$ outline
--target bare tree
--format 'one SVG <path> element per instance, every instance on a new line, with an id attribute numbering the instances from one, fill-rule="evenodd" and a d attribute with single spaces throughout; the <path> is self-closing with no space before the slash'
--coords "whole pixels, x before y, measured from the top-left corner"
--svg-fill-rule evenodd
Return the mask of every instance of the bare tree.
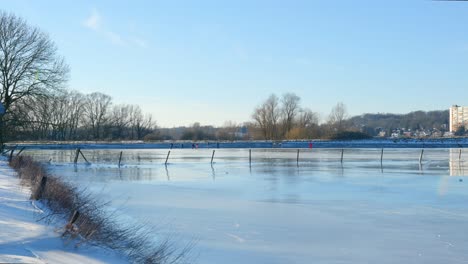
<path id="1" fill-rule="evenodd" d="M 110 119 L 112 123 L 112 125 L 115 129 L 116 131 L 115 137 L 120 138 L 124 138 L 124 133 L 127 128 L 129 128 L 131 120 L 130 119 L 133 112 L 134 105 L 121 104 L 119 105 L 115 105 L 112 110 L 111 118 Z"/>
<path id="2" fill-rule="evenodd" d="M 223 140 L 233 140 L 237 139 L 237 132 L 239 131 L 240 127 L 240 125 L 232 121 L 228 121 L 224 122 L 223 126 L 219 128 L 216 134 L 217 138 Z"/>
<path id="3" fill-rule="evenodd" d="M 278 139 L 278 125 L 280 117 L 281 111 L 279 104 L 279 98 L 273 93 L 266 101 L 254 110 L 252 117 L 260 128 L 265 139 Z"/>
<path id="4" fill-rule="evenodd" d="M 38 29 L 27 24 L 25 20 L 14 15 L 0 11 L 0 100 L 3 104 L 6 110 L 6 114 L 2 117 L 1 123 L 8 121 L 10 110 L 15 104 L 24 98 L 41 95 L 46 95 L 63 87 L 67 80 L 69 70 L 62 57 L 57 55 L 57 48 L 47 35 Z M 0 141 L 3 135 L 1 131 Z"/>
<path id="5" fill-rule="evenodd" d="M 267 120 L 269 135 L 269 139 L 277 139 L 278 137 L 278 124 L 281 112 L 280 111 L 279 101 L 278 97 L 274 94 L 273 94 L 266 100 L 265 105 L 267 113 Z"/>
<path id="6" fill-rule="evenodd" d="M 16 121 L 16 126 L 21 126 L 24 132 L 30 133 L 29 137 L 35 139 L 44 139 L 65 140 L 68 119 L 67 104 L 67 98 L 66 93 L 60 93 L 55 96 L 40 96 L 28 97 L 15 104 L 13 108 L 14 112 L 14 118 Z M 20 127 L 16 127 L 15 131 L 18 131 Z"/>
<path id="7" fill-rule="evenodd" d="M 318 114 L 307 108 L 303 108 L 305 109 L 301 109 L 298 115 L 297 120 L 297 124 L 299 127 L 303 127 L 305 128 L 310 127 L 314 125 L 318 125 L 319 120 L 318 115 Z"/>
<path id="8" fill-rule="evenodd" d="M 255 109 L 252 115 L 252 117 L 255 121 L 258 127 L 260 128 L 263 138 L 266 139 L 268 138 L 268 126 L 267 113 L 266 106 L 263 104 L 255 108 Z"/>
<path id="9" fill-rule="evenodd" d="M 85 99 L 84 95 L 80 93 L 75 91 L 70 91 L 72 92 L 68 92 L 68 106 L 67 110 L 68 114 L 68 133 L 67 137 L 68 139 L 72 139 L 76 138 L 78 128 L 80 124 L 81 118 L 84 112 L 85 103 Z"/>
<path id="10" fill-rule="evenodd" d="M 131 125 L 132 134 L 132 138 L 135 139 L 142 140 L 145 135 L 150 133 L 155 129 L 156 125 L 151 114 L 149 114 L 143 115 L 143 114 L 139 106 L 134 106 L 133 110 L 130 115 Z"/>
<path id="11" fill-rule="evenodd" d="M 52 107 L 50 115 L 51 117 L 50 123 L 51 127 L 51 133 L 50 137 L 55 140 L 65 140 L 67 133 L 67 129 L 69 120 L 68 101 L 68 93 L 62 93 L 58 95 L 51 97 L 50 103 Z"/>
<path id="12" fill-rule="evenodd" d="M 344 128 L 344 122 L 348 117 L 346 106 L 342 102 L 338 102 L 332 109 L 331 113 L 330 113 L 328 122 L 332 127 L 338 131 L 342 131 Z"/>
<path id="13" fill-rule="evenodd" d="M 21 126 L 23 132 L 30 133 L 29 138 L 40 139 L 64 140 L 73 138 L 79 125 L 79 119 L 82 113 L 83 103 L 83 95 L 77 92 L 64 91 L 56 93 L 56 95 L 41 96 L 37 96 L 25 98 L 15 105 L 13 109 L 14 117 L 18 126 Z M 15 129 L 18 131 L 19 127 Z"/>
<path id="14" fill-rule="evenodd" d="M 109 119 L 108 114 L 112 101 L 111 96 L 97 92 L 86 95 L 86 101 L 84 109 L 85 117 L 85 121 L 84 119 L 85 124 L 91 128 L 93 132 L 94 139 L 101 139 L 103 132 L 103 127 L 107 123 Z"/>
<path id="15" fill-rule="evenodd" d="M 300 109 L 300 97 L 293 93 L 287 93 L 285 94 L 284 94 L 281 100 L 282 106 L 282 110 L 281 108 L 283 119 L 283 135 L 285 135 L 292 129 L 294 124 L 294 120 Z"/>
<path id="16" fill-rule="evenodd" d="M 79 123 L 81 114 L 82 116 L 84 105 L 84 97 L 81 93 L 74 91 L 65 91 L 57 94 L 57 95 L 48 97 L 48 102 L 52 107 L 50 115 L 51 115 L 51 121 L 50 125 L 52 125 L 51 138 L 55 140 L 64 140 L 71 139 L 75 136 Z"/>
<path id="17" fill-rule="evenodd" d="M 34 139 L 46 139 L 50 133 L 52 118 L 52 111 L 54 107 L 51 103 L 50 97 L 46 96 L 37 96 L 33 97 L 27 97 L 12 106 L 11 109 L 15 111 L 10 113 L 13 120 L 17 131 L 21 128 L 23 131 L 31 133 L 30 137 Z"/>

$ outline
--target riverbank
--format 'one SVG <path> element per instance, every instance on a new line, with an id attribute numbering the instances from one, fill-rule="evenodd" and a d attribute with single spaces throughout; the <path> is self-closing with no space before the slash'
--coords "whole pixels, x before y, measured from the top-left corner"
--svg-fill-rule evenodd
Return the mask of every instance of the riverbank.
<path id="1" fill-rule="evenodd" d="M 0 158 L 0 263 L 74 263 L 78 264 L 83 263 L 89 263 L 93 264 L 104 263 L 129 263 L 126 259 L 115 252 L 98 247 L 85 245 L 75 247 L 75 241 L 64 241 L 61 237 L 62 226 L 47 225 L 44 221 L 36 221 L 45 215 L 44 209 L 41 203 L 29 200 L 30 192 L 29 188 L 20 185 L 20 181 L 16 176 L 16 172 L 8 166 L 7 162 L 4 158 Z"/>
<path id="2" fill-rule="evenodd" d="M 232 149 L 233 148 L 244 149 L 267 148 L 292 148 L 296 149 L 323 148 L 464 148 L 468 147 L 468 138 L 438 138 L 416 139 L 410 138 L 388 139 L 380 139 L 374 138 L 363 140 L 295 140 L 273 141 L 260 140 L 242 141 L 168 141 L 152 142 L 132 141 L 110 142 L 91 142 L 87 141 L 59 142 L 10 142 L 5 145 L 9 148 L 15 147 L 18 149 L 24 148 L 29 149 L 75 149 L 79 148 L 84 149 L 178 149 L 207 148 L 211 149 L 220 148 Z"/>

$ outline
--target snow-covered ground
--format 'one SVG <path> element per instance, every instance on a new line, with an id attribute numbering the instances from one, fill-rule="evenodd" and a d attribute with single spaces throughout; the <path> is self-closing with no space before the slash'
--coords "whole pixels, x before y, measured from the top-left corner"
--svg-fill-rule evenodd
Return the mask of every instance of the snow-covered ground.
<path id="1" fill-rule="evenodd" d="M 45 215 L 40 205 L 29 200 L 30 192 L 27 187 L 21 187 L 18 180 L 15 176 L 15 172 L 8 166 L 6 161 L 2 158 L 0 161 L 0 263 L 74 263 L 78 264 L 87 263 L 93 264 L 104 263 L 129 263 L 123 257 L 114 252 L 97 247 L 82 245 L 77 248 L 75 247 L 76 241 L 68 241 L 61 238 L 61 230 L 59 226 L 50 226 L 40 221 L 35 221 Z"/>
<path id="2" fill-rule="evenodd" d="M 81 158 L 77 166 L 72 164 L 74 150 L 31 150 L 26 153 L 46 162 L 50 161 L 49 169 L 67 180 L 94 191 L 106 200 L 113 200 L 112 206 L 121 209 L 126 216 L 156 225 L 163 235 L 176 236 L 181 245 L 192 240 L 197 241 L 192 253 L 199 255 L 196 263 L 228 264 L 247 263 L 401 263 L 468 263 L 468 185 L 466 160 L 468 153 L 463 149 L 461 155 L 458 149 L 425 149 L 420 165 L 421 149 L 385 149 L 381 165 L 381 149 L 345 149 L 341 165 L 341 149 L 323 149 L 301 150 L 298 164 L 296 150 L 275 149 L 252 149 L 252 163 L 249 167 L 249 151 L 244 149 L 216 149 L 213 166 L 210 164 L 212 149 L 172 149 L 167 166 L 163 166 L 168 150 L 124 150 L 122 168 L 117 167 L 120 150 L 82 150 L 92 165 L 85 165 Z"/>

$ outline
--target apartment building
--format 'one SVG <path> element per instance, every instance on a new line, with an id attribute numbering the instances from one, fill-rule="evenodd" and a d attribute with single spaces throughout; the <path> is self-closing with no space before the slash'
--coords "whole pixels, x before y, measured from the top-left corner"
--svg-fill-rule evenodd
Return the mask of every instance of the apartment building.
<path id="1" fill-rule="evenodd" d="M 468 128 L 468 107 L 464 107 L 456 105 L 453 105 L 450 109 L 450 130 L 451 132 L 455 132 L 458 128 L 458 127 L 463 125 L 466 128 Z"/>

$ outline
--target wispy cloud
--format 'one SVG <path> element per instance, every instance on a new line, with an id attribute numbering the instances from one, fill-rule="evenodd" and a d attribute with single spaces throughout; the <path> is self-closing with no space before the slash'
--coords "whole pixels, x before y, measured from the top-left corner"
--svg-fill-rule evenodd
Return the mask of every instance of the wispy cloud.
<path id="1" fill-rule="evenodd" d="M 92 9 L 90 16 L 83 21 L 83 25 L 86 27 L 95 31 L 97 31 L 100 29 L 101 25 L 101 17 L 96 8 Z"/>
<path id="2" fill-rule="evenodd" d="M 117 33 L 110 31 L 106 31 L 105 34 L 106 36 L 113 44 L 118 45 L 126 45 L 127 43 L 122 37 L 122 36 Z"/>
<path id="3" fill-rule="evenodd" d="M 125 37 L 121 34 L 109 29 L 105 26 L 103 22 L 104 20 L 101 15 L 99 11 L 95 8 L 93 8 L 90 15 L 82 22 L 83 26 L 99 34 L 104 37 L 114 45 L 125 46 L 129 45 L 136 46 L 142 48 L 147 48 L 147 43 L 144 39 L 137 37 Z"/>
<path id="4" fill-rule="evenodd" d="M 146 48 L 147 46 L 147 42 L 143 39 L 136 37 L 132 37 L 134 38 L 131 38 L 132 43 L 142 48 Z"/>

